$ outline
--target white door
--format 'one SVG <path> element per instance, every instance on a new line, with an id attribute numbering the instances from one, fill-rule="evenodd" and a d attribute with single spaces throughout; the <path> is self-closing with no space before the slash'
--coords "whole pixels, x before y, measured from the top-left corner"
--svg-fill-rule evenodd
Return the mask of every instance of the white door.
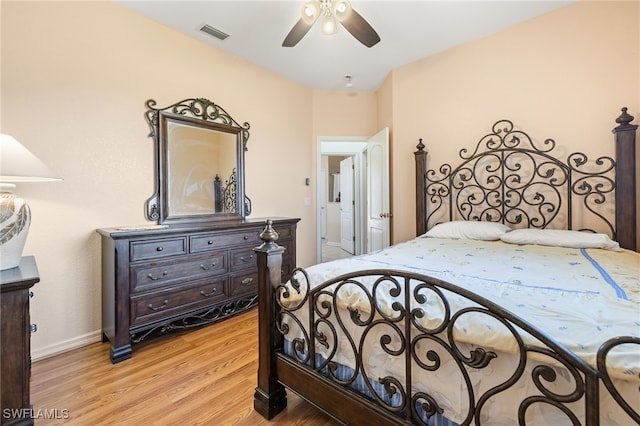
<path id="1" fill-rule="evenodd" d="M 348 157 L 340 162 L 340 200 L 341 248 L 349 253 L 354 254 L 354 201 L 353 192 L 354 176 L 353 157 Z"/>
<path id="2" fill-rule="evenodd" d="M 385 128 L 378 133 L 370 138 L 367 145 L 367 157 L 368 161 L 367 172 L 368 201 L 367 204 L 367 252 L 375 251 L 390 245 L 390 217 L 391 219 L 389 196 L 389 129 Z"/>
<path id="3" fill-rule="evenodd" d="M 321 170 L 322 182 L 318 189 L 318 202 L 320 205 L 320 213 L 321 221 L 320 219 L 321 229 L 321 238 L 327 238 L 327 202 L 328 186 L 329 182 L 327 168 L 322 168 Z"/>

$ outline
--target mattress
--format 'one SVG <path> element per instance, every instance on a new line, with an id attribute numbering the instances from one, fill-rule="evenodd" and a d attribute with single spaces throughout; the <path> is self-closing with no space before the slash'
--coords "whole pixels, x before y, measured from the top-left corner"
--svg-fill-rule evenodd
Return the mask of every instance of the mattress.
<path id="1" fill-rule="evenodd" d="M 404 270 L 437 278 L 469 290 L 498 304 L 546 333 L 595 368 L 597 348 L 612 336 L 640 336 L 640 255 L 636 252 L 508 244 L 503 242 L 419 237 L 374 253 L 312 266 L 306 270 L 312 287 L 344 273 L 361 270 L 384 269 Z M 454 335 L 462 350 L 472 350 L 480 341 L 483 348 L 491 348 L 501 355 L 487 367 L 473 372 L 474 387 L 485 390 L 505 380 L 505 371 L 510 371 L 517 362 L 517 345 L 506 330 L 496 326 L 489 317 L 468 315 L 457 323 Z M 451 359 L 434 372 L 419 372 L 422 376 L 415 378 L 414 391 L 426 389 L 437 397 L 449 419 L 459 422 L 465 417 L 466 397 L 461 378 L 456 379 L 457 365 Z M 624 345 L 609 354 L 607 359 L 610 374 L 629 401 L 638 403 L 637 390 L 640 385 L 640 355 L 632 345 Z M 404 357 L 390 355 L 376 346 L 383 334 L 394 335 L 388 328 L 375 331 L 364 337 L 363 370 L 372 378 L 391 376 L 403 378 L 404 370 Z M 531 384 L 521 383 L 507 394 L 494 399 L 483 411 L 496 424 L 516 424 L 515 403 L 534 391 Z M 343 312 L 338 311 L 333 314 L 348 318 L 348 312 L 357 312 L 365 317 L 372 309 L 367 296 L 357 285 L 343 285 L 336 293 L 337 303 Z M 336 353 L 332 353 L 333 345 L 316 345 L 316 353 L 349 369 L 355 369 L 352 344 L 339 330 L 335 343 Z M 611 424 L 625 424 L 629 421 L 602 388 L 601 417 Z M 376 292 L 376 299 L 385 313 L 394 316 L 393 302 L 404 302 L 404 294 L 391 295 L 388 290 Z M 430 327 L 437 323 L 442 306 L 430 299 L 432 304 L 421 321 L 423 326 Z M 555 413 L 535 408 L 531 412 L 535 423 L 548 424 L 559 421 Z M 558 376 L 566 390 L 571 388 L 572 381 L 560 365 L 555 365 Z M 292 289 L 283 303 L 289 306 L 296 305 L 303 296 Z M 361 330 L 350 321 L 342 321 L 356 340 L 363 338 Z M 292 326 L 285 338 L 291 340 L 304 334 L 290 320 L 284 319 Z M 294 313 L 305 325 L 309 315 L 306 306 Z M 446 296 L 453 305 L 468 303 L 452 294 Z M 549 360 L 541 355 L 539 362 L 549 364 Z M 426 346 L 417 348 L 422 354 L 429 350 Z M 532 369 L 537 365 L 535 359 L 526 368 Z"/>

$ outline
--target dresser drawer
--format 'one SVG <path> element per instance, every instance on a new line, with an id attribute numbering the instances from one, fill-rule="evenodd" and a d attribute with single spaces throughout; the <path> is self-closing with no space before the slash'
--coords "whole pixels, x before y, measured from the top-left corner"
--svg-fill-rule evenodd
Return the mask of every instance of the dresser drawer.
<path id="1" fill-rule="evenodd" d="M 279 240 L 275 242 L 278 243 L 278 241 L 282 239 L 291 237 L 291 227 L 289 226 L 276 226 L 278 225 L 274 226 L 274 230 L 278 233 L 279 239 Z M 261 231 L 260 231 L 258 232 L 263 232 Z"/>
<path id="2" fill-rule="evenodd" d="M 284 263 L 285 259 L 290 257 L 290 252 L 291 240 L 287 239 L 283 241 L 276 241 L 276 243 L 280 246 L 285 248 L 285 250 L 283 254 L 283 261 Z"/>
<path id="3" fill-rule="evenodd" d="M 130 241 L 130 260 L 135 261 L 173 256 L 187 253 L 187 241 L 186 237 L 175 237 L 177 238 L 157 239 L 153 240 L 135 241 Z"/>
<path id="4" fill-rule="evenodd" d="M 225 247 L 241 245 L 248 245 L 252 247 L 256 247 L 260 245 L 261 241 L 259 237 L 260 230 L 254 228 L 246 229 L 241 232 L 216 233 L 196 235 L 190 237 L 190 252 L 195 253 L 219 249 Z"/>
<path id="5" fill-rule="evenodd" d="M 257 256 L 253 249 L 254 248 L 242 248 L 240 249 L 236 249 L 231 251 L 231 265 L 230 269 L 233 271 L 250 268 L 257 268 Z"/>
<path id="6" fill-rule="evenodd" d="M 257 293 L 258 276 L 257 272 L 253 272 L 245 274 L 233 275 L 231 278 L 229 296 L 234 296 L 251 293 Z"/>
<path id="7" fill-rule="evenodd" d="M 102 238 L 102 334 L 111 344 L 110 357 L 115 364 L 132 356 L 132 345 L 174 329 L 212 323 L 251 308 L 257 303 L 258 283 L 257 254 L 252 250 L 262 244 L 259 234 L 265 229 L 267 219 L 227 219 L 200 224 L 152 226 L 148 229 L 108 228 L 98 230 Z M 297 219 L 275 218 L 272 225 L 279 235 L 277 243 L 287 249 L 282 257 L 282 275 L 285 280 L 296 265 L 295 252 Z"/>
<path id="8" fill-rule="evenodd" d="M 197 281 L 187 285 L 154 292 L 131 297 L 130 309 L 131 321 L 131 325 L 139 325 L 148 322 L 179 314 L 184 311 L 196 308 L 225 299 L 225 286 L 227 278 L 225 276 L 216 278 Z"/>
<path id="9" fill-rule="evenodd" d="M 149 290 L 169 285 L 178 284 L 182 281 L 192 280 L 200 278 L 222 274 L 227 272 L 227 263 L 226 252 L 216 252 L 186 259 L 179 259 L 154 262 L 133 266 L 131 268 L 130 284 L 132 293 Z"/>

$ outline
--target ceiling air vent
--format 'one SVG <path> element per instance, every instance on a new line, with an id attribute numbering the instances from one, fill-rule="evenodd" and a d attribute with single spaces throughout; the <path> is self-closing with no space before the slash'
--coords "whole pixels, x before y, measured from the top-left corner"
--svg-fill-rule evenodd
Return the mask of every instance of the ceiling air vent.
<path id="1" fill-rule="evenodd" d="M 201 31 L 206 33 L 221 40 L 225 40 L 229 35 L 218 29 L 207 24 L 204 24 L 200 29 Z"/>

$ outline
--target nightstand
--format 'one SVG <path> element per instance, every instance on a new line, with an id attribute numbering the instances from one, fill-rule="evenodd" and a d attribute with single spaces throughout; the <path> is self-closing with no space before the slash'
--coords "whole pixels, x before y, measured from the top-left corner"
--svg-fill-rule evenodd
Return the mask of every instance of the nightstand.
<path id="1" fill-rule="evenodd" d="M 30 288 L 40 280 L 36 263 L 33 256 L 24 256 L 18 267 L 0 271 L 0 401 L 0 425 L 34 425 L 31 411 L 29 385 L 31 365 L 30 354 L 30 336 L 31 330 L 29 308 Z"/>

